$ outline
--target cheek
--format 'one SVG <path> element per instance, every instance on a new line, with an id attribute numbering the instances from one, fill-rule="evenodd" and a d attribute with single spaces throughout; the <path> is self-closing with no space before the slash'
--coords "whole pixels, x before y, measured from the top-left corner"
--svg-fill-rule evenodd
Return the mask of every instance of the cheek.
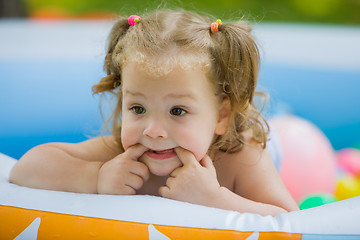
<path id="1" fill-rule="evenodd" d="M 179 142 L 178 142 L 180 146 L 181 147 L 191 152 L 195 155 L 195 158 L 199 161 L 203 158 L 208 151 L 214 135 L 212 130 L 206 127 L 202 126 L 195 126 L 192 128 L 186 128 L 181 130 L 183 131 L 179 131 L 178 130 L 177 135 L 179 138 Z"/>
<path id="2" fill-rule="evenodd" d="M 138 132 L 138 128 L 134 126 L 126 124 L 126 122 L 123 122 L 122 124 L 121 135 L 121 139 L 124 150 L 127 150 L 129 147 L 134 145 L 138 143 L 139 141 Z"/>

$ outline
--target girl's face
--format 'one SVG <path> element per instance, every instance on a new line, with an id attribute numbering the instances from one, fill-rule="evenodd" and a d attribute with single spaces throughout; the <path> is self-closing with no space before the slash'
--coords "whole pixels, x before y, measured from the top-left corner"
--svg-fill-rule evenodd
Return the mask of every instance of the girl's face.
<path id="1" fill-rule="evenodd" d="M 173 149 L 180 147 L 191 152 L 199 162 L 206 154 L 215 134 L 224 134 L 224 126 L 219 118 L 219 112 L 221 104 L 215 95 L 213 87 L 201 67 L 184 70 L 180 66 L 175 68 L 169 73 L 160 77 L 150 73 L 139 63 L 130 62 L 123 67 L 122 78 L 122 124 L 121 137 L 123 146 L 125 150 L 134 145 L 139 143 L 150 149 L 139 159 L 147 165 L 151 173 L 160 176 L 167 176 L 174 170 L 183 165 Z"/>

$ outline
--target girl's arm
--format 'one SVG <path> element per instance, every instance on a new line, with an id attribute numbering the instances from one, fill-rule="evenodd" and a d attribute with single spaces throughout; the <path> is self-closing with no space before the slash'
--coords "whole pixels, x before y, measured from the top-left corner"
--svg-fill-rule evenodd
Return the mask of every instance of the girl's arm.
<path id="1" fill-rule="evenodd" d="M 15 165 L 10 174 L 10 182 L 27 187 L 64 191 L 93 193 L 97 193 L 97 187 L 98 173 L 104 162 L 109 161 L 120 153 L 112 137 L 99 137 L 75 144 L 65 143 L 50 143 L 37 146 L 28 151 Z"/>
<path id="2" fill-rule="evenodd" d="M 290 195 L 281 180 L 272 162 L 268 153 L 256 144 L 244 146 L 241 152 L 233 154 L 219 153 L 214 165 L 210 157 L 205 156 L 199 163 L 191 152 L 179 148 L 175 150 L 184 165 L 173 171 L 167 180 L 165 186 L 160 187 L 159 192 L 161 196 L 181 201 L 229 210 L 241 212 L 257 213 L 263 215 L 275 215 L 291 211 L 298 210 L 296 203 Z M 219 185 L 217 174 L 222 180 L 222 186 Z"/>

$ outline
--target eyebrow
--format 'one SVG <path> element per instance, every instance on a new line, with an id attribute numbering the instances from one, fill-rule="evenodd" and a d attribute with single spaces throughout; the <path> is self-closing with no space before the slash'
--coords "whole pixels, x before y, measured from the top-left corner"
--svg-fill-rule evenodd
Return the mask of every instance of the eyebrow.
<path id="1" fill-rule="evenodd" d="M 127 94 L 131 95 L 136 96 L 141 96 L 145 98 L 145 95 L 139 92 L 134 92 L 127 90 L 126 90 L 124 94 L 124 96 L 129 95 Z"/>
<path id="2" fill-rule="evenodd" d="M 195 100 L 195 97 L 190 94 L 180 94 L 173 93 L 166 95 L 165 99 L 166 98 L 188 98 L 194 100 Z M 128 94 L 135 96 L 140 96 L 144 98 L 146 98 L 145 95 L 139 92 L 134 92 L 127 90 L 125 90 L 124 96 Z"/>
<path id="3" fill-rule="evenodd" d="M 169 94 L 165 97 L 168 98 L 188 98 L 194 100 L 195 100 L 195 97 L 193 95 L 189 94 L 179 94 L 171 93 L 173 94 Z"/>

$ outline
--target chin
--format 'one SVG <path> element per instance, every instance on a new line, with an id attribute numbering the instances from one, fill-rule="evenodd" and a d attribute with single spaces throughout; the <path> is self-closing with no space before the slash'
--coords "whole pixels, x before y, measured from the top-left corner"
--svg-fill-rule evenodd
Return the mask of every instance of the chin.
<path id="1" fill-rule="evenodd" d="M 149 167 L 150 172 L 154 175 L 163 177 L 164 176 L 169 176 L 171 173 L 172 172 L 176 169 L 175 168 L 169 169 L 165 169 L 155 168 Z"/>
<path id="2" fill-rule="evenodd" d="M 170 159 L 162 161 L 155 161 L 144 156 L 139 160 L 142 162 L 148 167 L 151 174 L 158 176 L 168 176 L 177 168 L 182 166 L 182 164 L 180 160 L 176 158 L 177 159 Z"/>

